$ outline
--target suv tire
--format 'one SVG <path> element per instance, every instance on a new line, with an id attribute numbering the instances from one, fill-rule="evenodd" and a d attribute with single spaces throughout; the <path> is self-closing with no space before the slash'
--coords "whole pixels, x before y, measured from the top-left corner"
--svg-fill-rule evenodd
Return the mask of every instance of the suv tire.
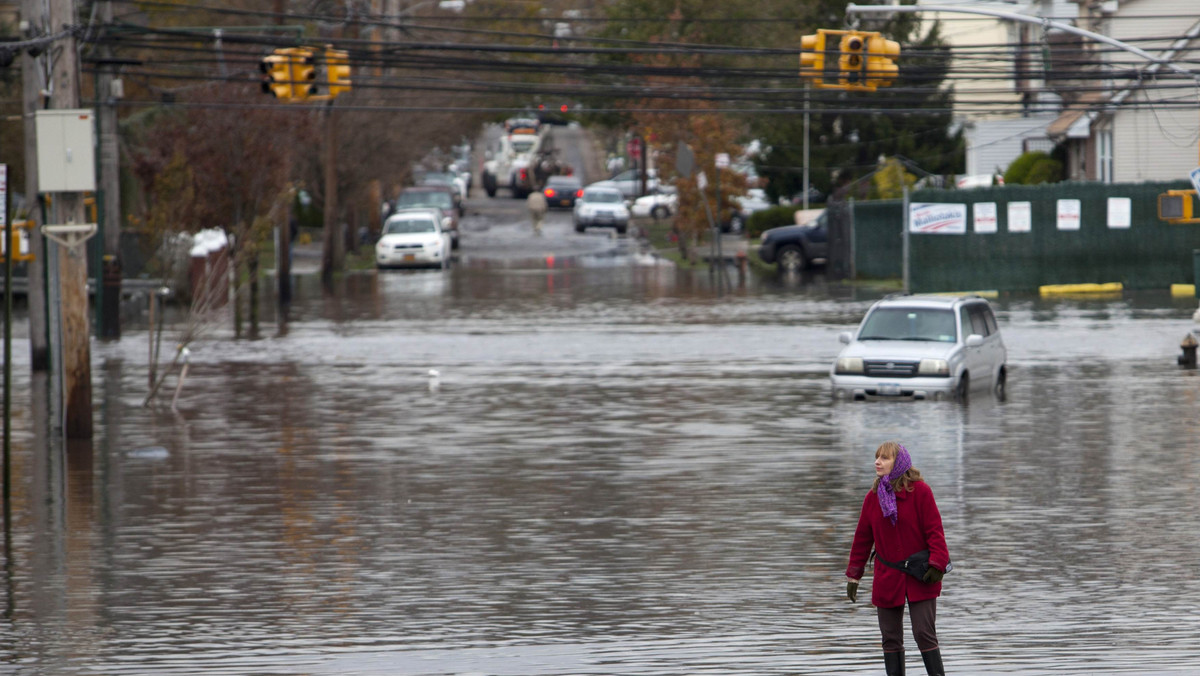
<path id="1" fill-rule="evenodd" d="M 960 378 L 957 386 L 955 390 L 955 399 L 962 403 L 967 403 L 969 399 L 970 385 L 970 380 L 969 373 L 964 372 Z"/>
<path id="2" fill-rule="evenodd" d="M 482 178 L 483 186 L 487 195 L 489 198 L 494 197 L 497 191 L 497 186 L 495 177 L 488 173 L 484 173 Z"/>
<path id="3" fill-rule="evenodd" d="M 995 395 L 999 401 L 1004 401 L 1006 396 L 1006 370 L 1002 367 L 998 374 L 995 387 Z"/>
<path id="4" fill-rule="evenodd" d="M 776 255 L 780 271 L 789 272 L 797 272 L 808 268 L 808 263 L 804 251 L 800 246 L 788 244 L 780 248 Z"/>
<path id="5" fill-rule="evenodd" d="M 666 206 L 658 205 L 651 210 L 651 216 L 656 220 L 661 220 L 665 219 L 670 215 L 670 211 Z"/>

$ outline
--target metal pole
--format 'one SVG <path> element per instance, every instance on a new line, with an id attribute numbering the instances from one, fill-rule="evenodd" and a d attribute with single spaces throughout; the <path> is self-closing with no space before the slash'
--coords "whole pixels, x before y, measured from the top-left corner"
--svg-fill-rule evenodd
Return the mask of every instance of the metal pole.
<path id="1" fill-rule="evenodd" d="M 902 291 L 907 294 L 910 290 L 910 248 L 909 229 L 910 225 L 909 220 L 910 216 L 909 203 L 909 191 L 906 183 L 903 187 L 903 194 L 902 205 L 903 213 L 902 222 L 903 226 L 902 241 Z"/>
<path id="2" fill-rule="evenodd" d="M 6 165 L 0 165 L 1 178 L 5 199 L 0 202 L 0 218 L 4 218 L 4 239 L 5 245 L 4 268 L 4 282 L 5 296 L 4 300 L 3 375 L 3 513 L 5 532 L 8 533 L 11 521 L 10 502 L 11 485 L 10 476 L 12 352 L 11 348 L 12 338 L 11 326 L 12 322 L 12 263 L 13 257 L 19 253 L 14 246 L 12 222 L 7 213 L 7 204 L 8 178 Z"/>
<path id="3" fill-rule="evenodd" d="M 809 209 L 810 173 L 810 150 L 809 146 L 810 126 L 810 85 L 806 81 L 804 90 L 803 143 L 803 195 L 802 202 L 804 211 Z"/>

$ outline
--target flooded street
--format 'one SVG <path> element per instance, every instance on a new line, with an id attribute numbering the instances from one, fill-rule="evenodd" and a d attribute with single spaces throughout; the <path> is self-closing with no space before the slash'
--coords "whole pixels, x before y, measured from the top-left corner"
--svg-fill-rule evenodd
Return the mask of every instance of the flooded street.
<path id="1" fill-rule="evenodd" d="M 992 301 L 1011 357 L 1007 401 L 977 396 L 966 406 L 948 402 L 833 403 L 827 370 L 838 350 L 837 332 L 851 328 L 880 294 L 810 279 L 750 278 L 745 287 L 719 295 L 706 275 L 644 264 L 632 247 L 592 232 L 551 269 L 536 256 L 470 257 L 485 226 L 467 221 L 462 264 L 447 271 L 350 274 L 328 295 L 313 277 L 301 280 L 285 332 L 267 323 L 263 340 L 233 340 L 227 326 L 194 347 L 177 408 L 140 406 L 147 390 L 146 325 L 129 325 L 120 342 L 92 344 L 97 433 L 93 447 L 48 453 L 26 395 L 15 401 L 14 522 L 6 576 L 0 674 L 490 674 L 510 676 L 589 674 L 780 674 L 882 673 L 876 617 L 868 602 L 846 602 L 843 573 L 859 505 L 871 482 L 873 448 L 888 438 L 905 442 L 938 498 L 953 562 L 938 609 L 942 650 L 949 673 L 1149 673 L 1200 668 L 1200 586 L 1195 584 L 1200 548 L 1200 377 L 1174 364 L 1196 302 L 1159 293 L 1087 301 L 1006 297 Z M 17 343 L 17 393 L 31 388 L 24 342 Z M 566 237 L 569 215 L 554 214 L 545 241 Z M 921 673 L 910 635 L 909 669 Z"/>

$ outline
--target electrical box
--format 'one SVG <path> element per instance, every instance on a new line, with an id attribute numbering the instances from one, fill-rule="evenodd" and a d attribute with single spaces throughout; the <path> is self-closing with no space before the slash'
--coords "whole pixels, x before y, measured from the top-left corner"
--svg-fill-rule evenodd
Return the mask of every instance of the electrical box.
<path id="1" fill-rule="evenodd" d="M 38 188 L 40 192 L 84 192 L 96 190 L 95 169 L 94 114 L 91 109 L 38 110 L 35 117 L 38 167 Z"/>

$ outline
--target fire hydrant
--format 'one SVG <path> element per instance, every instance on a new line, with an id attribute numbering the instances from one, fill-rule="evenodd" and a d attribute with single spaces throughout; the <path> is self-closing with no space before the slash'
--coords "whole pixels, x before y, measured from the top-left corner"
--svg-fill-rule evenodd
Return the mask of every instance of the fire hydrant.
<path id="1" fill-rule="evenodd" d="M 1182 354 L 1178 358 L 1178 363 L 1185 368 L 1193 369 L 1197 368 L 1197 350 L 1198 342 L 1193 333 L 1189 332 L 1181 342 L 1180 346 L 1182 350 Z"/>

